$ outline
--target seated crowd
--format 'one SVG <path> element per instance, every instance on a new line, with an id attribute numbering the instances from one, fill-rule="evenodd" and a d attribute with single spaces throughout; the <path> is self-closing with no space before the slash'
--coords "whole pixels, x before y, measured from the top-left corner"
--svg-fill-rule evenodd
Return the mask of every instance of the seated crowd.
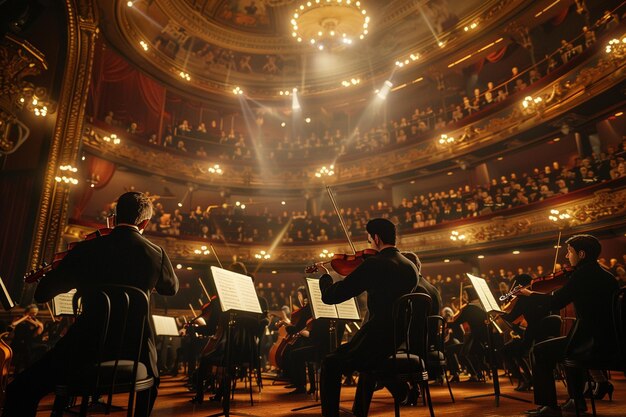
<path id="1" fill-rule="evenodd" d="M 260 137 L 253 140 L 245 133 L 232 128 L 228 132 L 214 121 L 207 126 L 203 121 L 194 127 L 186 118 L 175 126 L 168 126 L 162 138 L 158 138 L 156 132 L 148 135 L 148 142 L 153 145 L 160 145 L 184 153 L 191 153 L 203 158 L 210 155 L 222 161 L 244 161 L 256 158 L 283 161 L 327 156 L 330 151 L 337 156 L 375 151 L 385 147 L 408 142 L 418 142 L 430 138 L 431 132 L 462 125 L 464 120 L 476 113 L 506 100 L 508 96 L 521 91 L 536 83 L 544 76 L 554 72 L 560 64 L 565 64 L 576 55 L 593 46 L 596 38 L 594 28 L 612 29 L 602 20 L 590 29 L 583 27 L 583 35 L 570 42 L 562 40 L 560 48 L 539 63 L 520 72 L 517 67 L 511 68 L 511 75 L 497 85 L 490 81 L 483 90 L 475 88 L 472 96 L 459 96 L 459 100 L 445 107 L 435 108 L 428 106 L 418 108 L 410 115 L 375 126 L 361 132 L 357 126 L 350 135 L 341 129 L 329 128 L 320 133 L 312 132 L 307 138 L 299 135 L 291 137 L 287 134 L 281 139 Z M 127 131 L 133 134 L 138 134 L 137 122 L 131 122 Z M 113 113 L 109 112 L 105 118 L 107 124 L 116 124 Z M 256 124 L 261 129 L 264 123 L 263 114 L 258 114 Z"/>
<path id="2" fill-rule="evenodd" d="M 602 182 L 626 176 L 626 138 L 618 147 L 608 146 L 605 151 L 588 158 L 576 160 L 575 166 L 563 167 L 557 162 L 543 168 L 535 168 L 531 173 L 513 174 L 492 180 L 490 184 L 474 187 L 466 186 L 439 192 L 432 192 L 403 199 L 397 207 L 381 201 L 367 208 L 348 208 L 341 211 L 351 236 L 364 236 L 364 225 L 370 218 L 379 217 L 389 218 L 397 224 L 400 231 L 405 232 L 450 221 L 476 217 L 544 200 Z M 173 213 L 166 213 L 157 200 L 153 218 L 147 230 L 166 234 L 196 236 L 206 239 L 245 243 L 273 242 L 286 226 L 286 231 L 280 238 L 283 243 L 318 242 L 341 239 L 343 234 L 338 218 L 333 211 L 322 210 L 316 215 L 305 212 L 284 212 L 277 215 L 269 213 L 267 209 L 263 213 L 249 214 L 254 207 L 254 202 L 245 210 L 236 205 L 204 210 L 199 206 L 188 214 L 177 208 Z"/>

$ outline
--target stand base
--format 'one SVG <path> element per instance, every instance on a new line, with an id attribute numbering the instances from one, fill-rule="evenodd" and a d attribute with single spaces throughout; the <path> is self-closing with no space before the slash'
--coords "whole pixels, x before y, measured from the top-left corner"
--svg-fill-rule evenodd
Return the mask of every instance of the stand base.
<path id="1" fill-rule="evenodd" d="M 226 416 L 226 417 L 231 416 L 253 417 L 261 417 L 252 414 L 236 412 L 227 412 L 223 411 L 218 413 L 207 416 L 207 417 L 211 417 Z"/>
<path id="2" fill-rule="evenodd" d="M 290 410 L 291 412 L 306 410 L 315 408 L 320 407 L 321 409 L 321 403 L 315 403 L 317 404 L 312 404 L 305 406 L 295 408 Z M 353 415 L 354 415 L 352 411 L 345 408 L 339 407 L 339 411 Z"/>
<path id="3" fill-rule="evenodd" d="M 469 399 L 482 398 L 489 397 L 493 396 L 495 399 L 495 404 L 497 408 L 499 405 L 499 398 L 501 397 L 509 399 L 527 403 L 532 403 L 531 401 L 517 397 L 506 394 L 501 393 L 497 395 L 494 393 L 491 393 L 487 394 L 483 394 L 465 397 L 465 399 Z"/>

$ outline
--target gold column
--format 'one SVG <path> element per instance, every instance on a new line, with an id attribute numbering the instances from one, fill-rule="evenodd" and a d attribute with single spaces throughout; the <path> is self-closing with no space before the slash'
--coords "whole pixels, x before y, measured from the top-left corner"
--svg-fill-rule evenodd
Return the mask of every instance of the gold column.
<path id="1" fill-rule="evenodd" d="M 92 72 L 95 50 L 95 42 L 98 31 L 97 11 L 93 0 L 65 0 L 65 5 L 67 20 L 67 53 L 62 86 L 58 102 L 57 118 L 51 141 L 47 164 L 42 182 L 43 183 L 31 252 L 30 265 L 33 269 L 44 260 L 48 260 L 60 247 L 62 233 L 67 223 L 69 196 L 68 187 L 59 185 L 55 180 L 60 165 L 71 164 L 75 167 L 84 126 L 85 109 Z"/>

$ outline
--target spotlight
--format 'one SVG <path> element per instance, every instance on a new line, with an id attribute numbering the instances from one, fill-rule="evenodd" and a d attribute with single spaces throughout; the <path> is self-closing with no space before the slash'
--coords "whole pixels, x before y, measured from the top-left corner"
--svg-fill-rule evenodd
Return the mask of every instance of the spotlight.
<path id="1" fill-rule="evenodd" d="M 386 80 L 383 85 L 381 89 L 378 91 L 377 95 L 379 99 L 385 100 L 387 97 L 390 91 L 393 84 L 390 80 Z"/>
<path id="2" fill-rule="evenodd" d="M 286 125 L 285 121 L 284 123 L 283 121 L 281 124 L 281 128 L 282 126 L 284 128 Z"/>
<path id="3" fill-rule="evenodd" d="M 128 7 L 133 7 L 133 1 L 128 1 L 127 4 Z"/>
<path id="4" fill-rule="evenodd" d="M 292 92 L 293 92 L 292 97 L 292 111 L 300 111 L 301 109 L 301 105 L 300 105 L 296 88 L 294 88 Z"/>
<path id="5" fill-rule="evenodd" d="M 311 122 L 311 118 L 310 117 L 306 117 L 308 118 L 305 118 L 305 121 L 307 124 Z"/>
<path id="6" fill-rule="evenodd" d="M 244 93 L 242 89 L 241 88 L 237 86 L 238 87 L 236 87 L 232 90 L 235 95 L 242 95 Z"/>

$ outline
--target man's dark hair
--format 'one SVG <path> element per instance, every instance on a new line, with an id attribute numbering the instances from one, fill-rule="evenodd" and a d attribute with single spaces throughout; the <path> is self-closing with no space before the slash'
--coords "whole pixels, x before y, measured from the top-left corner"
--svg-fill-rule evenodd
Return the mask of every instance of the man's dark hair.
<path id="1" fill-rule="evenodd" d="M 513 283 L 511 286 L 511 290 L 514 286 L 519 285 L 526 286 L 530 284 L 532 280 L 532 276 L 528 274 L 522 273 L 524 274 L 519 274 L 514 277 Z"/>
<path id="2" fill-rule="evenodd" d="M 116 206 L 116 222 L 119 224 L 124 223 L 126 224 L 139 225 L 142 221 L 151 219 L 153 212 L 153 207 L 152 202 L 145 194 L 138 192 L 127 192 L 119 197 Z"/>
<path id="3" fill-rule="evenodd" d="M 381 218 L 376 218 L 369 221 L 366 226 L 366 230 L 372 238 L 377 234 L 379 238 L 384 244 L 396 245 L 396 226 L 392 222 L 387 219 Z"/>
<path id="4" fill-rule="evenodd" d="M 570 237 L 565 243 L 569 245 L 574 248 L 577 252 L 581 251 L 585 252 L 585 257 L 582 262 L 596 261 L 600 254 L 601 250 L 601 245 L 597 238 L 591 235 L 585 234 L 581 234 Z"/>

